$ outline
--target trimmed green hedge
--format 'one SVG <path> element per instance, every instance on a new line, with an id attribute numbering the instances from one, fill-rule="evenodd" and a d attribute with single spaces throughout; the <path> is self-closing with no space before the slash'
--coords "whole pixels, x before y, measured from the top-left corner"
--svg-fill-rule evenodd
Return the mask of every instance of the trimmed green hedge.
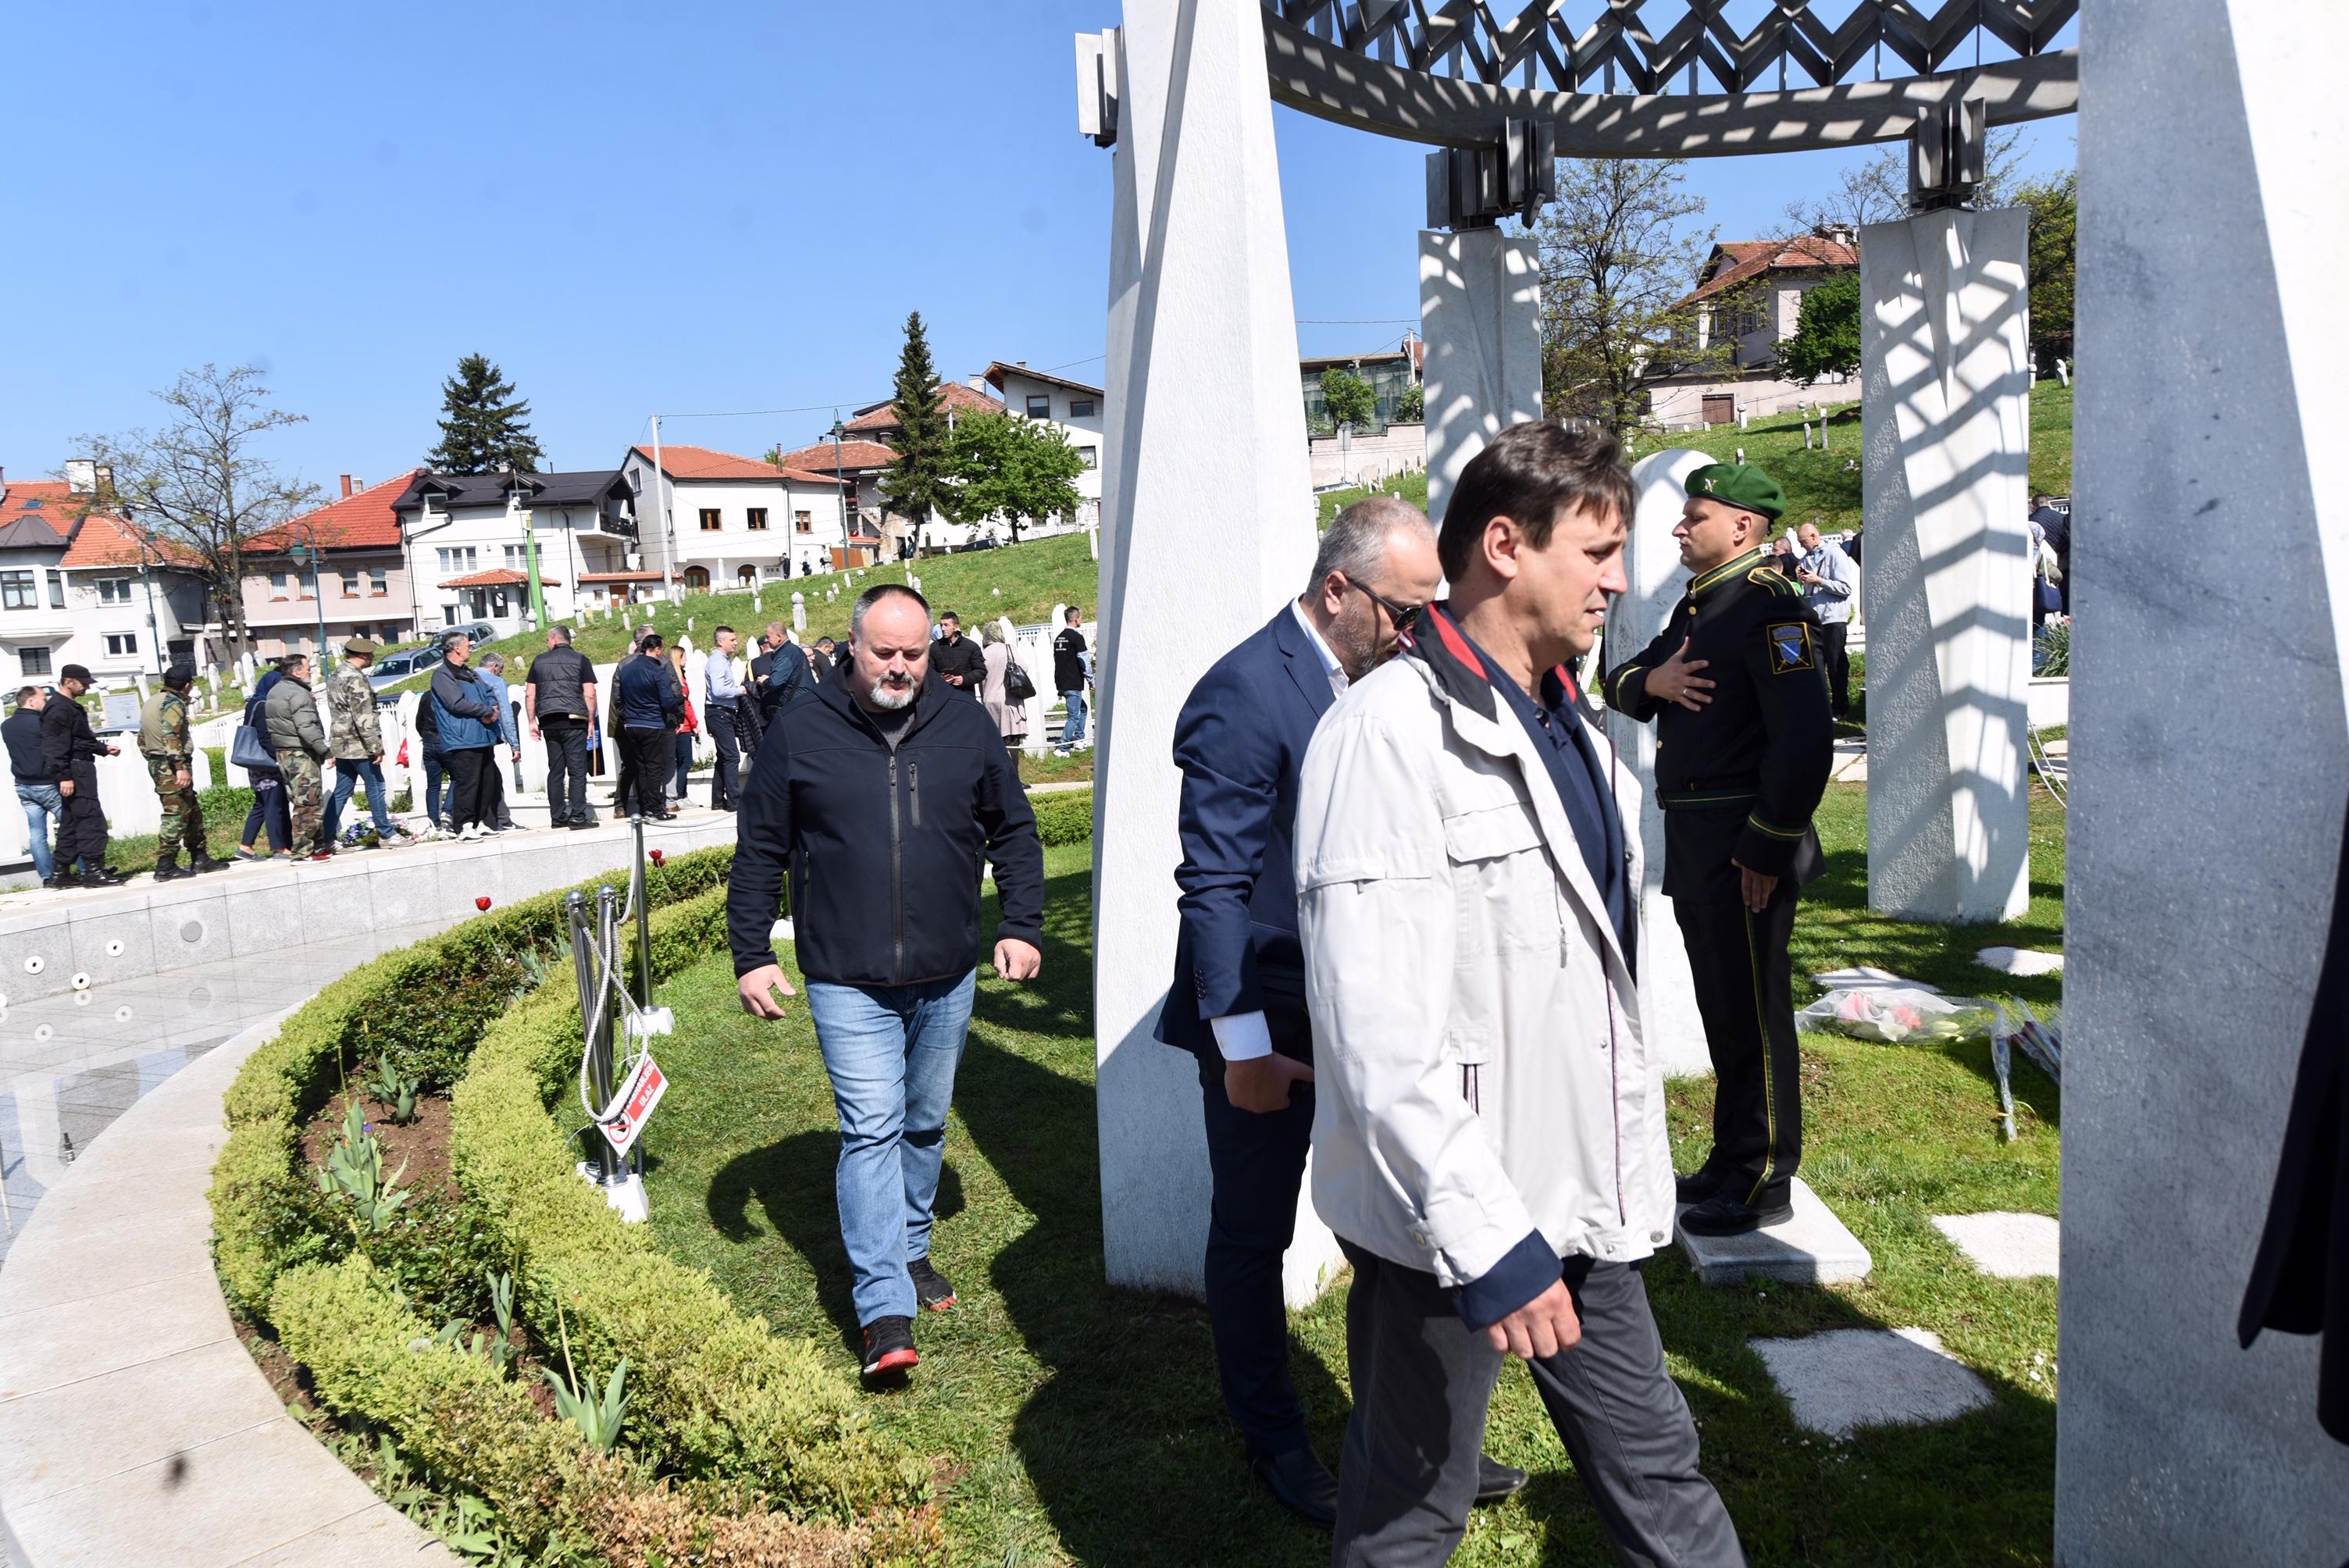
<path id="1" fill-rule="evenodd" d="M 1093 790 L 1061 791 L 1030 796 L 1041 841 L 1047 848 L 1091 841 L 1093 835 Z"/>

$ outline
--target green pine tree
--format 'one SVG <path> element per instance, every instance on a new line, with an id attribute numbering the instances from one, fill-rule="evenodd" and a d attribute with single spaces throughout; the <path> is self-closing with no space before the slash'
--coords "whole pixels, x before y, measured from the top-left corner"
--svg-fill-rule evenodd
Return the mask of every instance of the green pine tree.
<path id="1" fill-rule="evenodd" d="M 514 398 L 515 387 L 485 356 L 475 354 L 461 357 L 456 374 L 443 382 L 443 417 L 439 422 L 442 440 L 424 459 L 430 469 L 446 474 L 481 474 L 511 470 L 536 472 L 545 455 L 528 429 L 529 404 Z"/>
<path id="2" fill-rule="evenodd" d="M 891 507 L 913 520 L 917 529 L 935 517 L 950 521 L 956 514 L 957 498 L 952 480 L 952 458 L 944 395 L 939 386 L 919 311 L 906 317 L 905 345 L 894 384 L 894 407 L 901 428 L 895 443 L 897 456 L 882 481 Z"/>

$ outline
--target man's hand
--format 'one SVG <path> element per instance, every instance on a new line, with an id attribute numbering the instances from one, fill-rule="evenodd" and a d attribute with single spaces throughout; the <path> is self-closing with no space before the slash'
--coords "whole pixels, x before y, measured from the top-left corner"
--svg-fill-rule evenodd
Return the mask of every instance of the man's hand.
<path id="1" fill-rule="evenodd" d="M 1579 1320 L 1563 1279 L 1553 1282 L 1540 1295 L 1486 1329 L 1487 1340 L 1495 1349 L 1525 1360 L 1546 1358 L 1574 1347 L 1580 1338 Z"/>
<path id="2" fill-rule="evenodd" d="M 946 682 L 955 686 L 959 687 L 965 685 L 965 677 L 957 674 L 947 674 L 943 676 Z"/>
<path id="3" fill-rule="evenodd" d="M 59 781 L 58 787 L 62 796 L 70 798 L 74 792 L 74 782 L 69 778 Z"/>
<path id="4" fill-rule="evenodd" d="M 1777 876 L 1760 873 L 1733 860 L 1741 873 L 1741 891 L 1743 901 L 1749 911 L 1759 914 L 1766 909 L 1779 880 Z"/>
<path id="5" fill-rule="evenodd" d="M 109 744 L 103 748 L 107 756 L 115 756 L 119 755 L 119 748 L 117 745 Z"/>
<path id="6" fill-rule="evenodd" d="M 1040 953 L 1037 947 L 1019 939 L 1002 938 L 996 944 L 993 962 L 999 975 L 1008 980 L 1023 981 L 1034 978 L 1040 972 Z"/>
<path id="7" fill-rule="evenodd" d="M 1795 574 L 1797 580 L 1803 583 L 1814 585 L 1821 584 L 1824 581 L 1819 575 L 1806 569 L 1797 567 Z"/>
<path id="8" fill-rule="evenodd" d="M 745 1011 L 756 1017 L 777 1019 L 786 1016 L 784 1000 L 797 995 L 781 965 L 768 965 L 744 974 L 738 980 L 738 993 Z"/>
<path id="9" fill-rule="evenodd" d="M 541 728 L 538 723 L 533 720 L 529 727 L 531 740 L 537 741 L 542 739 Z"/>
<path id="10" fill-rule="evenodd" d="M 1695 711 L 1711 701 L 1713 681 L 1693 673 L 1709 666 L 1709 660 L 1687 658 L 1692 640 L 1686 637 L 1670 659 L 1648 674 L 1644 685 L 1648 695 Z"/>
<path id="11" fill-rule="evenodd" d="M 1237 1109 L 1259 1115 L 1284 1110 L 1289 1107 L 1292 1085 L 1315 1080 L 1311 1066 L 1276 1053 L 1244 1060 L 1226 1060 L 1224 1080 L 1227 1099 Z"/>
<path id="12" fill-rule="evenodd" d="M 174 777 L 175 786 L 183 789 L 191 787 L 192 782 L 191 773 L 190 769 L 182 768 L 176 770 Z"/>

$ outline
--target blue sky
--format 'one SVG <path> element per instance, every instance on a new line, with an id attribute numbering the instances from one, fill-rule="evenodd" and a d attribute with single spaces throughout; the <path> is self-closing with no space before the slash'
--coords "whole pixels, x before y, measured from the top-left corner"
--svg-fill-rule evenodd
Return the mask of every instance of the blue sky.
<path id="1" fill-rule="evenodd" d="M 885 395 L 908 309 L 924 313 L 942 374 L 966 377 L 998 357 L 1100 376 L 1110 160 L 1074 131 L 1071 35 L 1115 23 L 1117 0 L 873 0 L 638 4 L 418 0 L 334 5 L 178 0 L 103 11 L 58 0 L 16 0 L 8 30 L 15 67 L 0 182 L 9 194 L 0 462 L 13 477 L 46 476 L 75 452 L 75 436 L 153 421 L 151 390 L 205 360 L 263 365 L 281 406 L 310 416 L 270 449 L 311 480 L 388 477 L 432 444 L 440 381 L 468 351 L 492 356 L 534 406 L 534 429 L 558 468 L 612 465 L 652 413 L 812 408 L 757 418 L 664 420 L 665 438 L 750 452 L 812 440 L 832 411 Z M 1373 348 L 1400 337 L 1415 308 L 1415 232 L 1423 217 L 1423 150 L 1276 110 L 1301 346 L 1309 355 Z M 1702 161 L 1691 178 L 1723 238 L 1744 237 L 1859 153 Z M 2070 161 L 2070 121 L 2038 128 L 2033 167 Z"/>

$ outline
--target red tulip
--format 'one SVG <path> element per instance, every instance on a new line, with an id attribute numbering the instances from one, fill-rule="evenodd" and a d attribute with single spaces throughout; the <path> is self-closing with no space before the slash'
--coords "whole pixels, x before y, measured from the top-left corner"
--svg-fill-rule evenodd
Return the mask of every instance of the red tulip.
<path id="1" fill-rule="evenodd" d="M 492 908 L 492 900 L 488 896 L 484 895 L 476 897 L 475 903 L 478 910 L 485 912 Z"/>
<path id="2" fill-rule="evenodd" d="M 665 851 L 656 847 L 648 851 L 650 859 L 657 867 L 665 866 Z"/>

